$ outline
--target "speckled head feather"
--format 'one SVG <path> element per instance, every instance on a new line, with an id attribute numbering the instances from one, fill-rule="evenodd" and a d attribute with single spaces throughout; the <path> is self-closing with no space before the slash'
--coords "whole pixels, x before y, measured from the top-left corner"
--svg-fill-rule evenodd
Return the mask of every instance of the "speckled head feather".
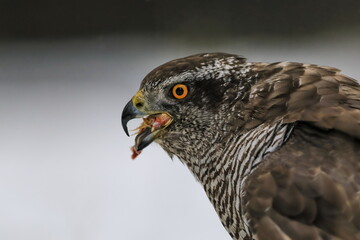
<path id="1" fill-rule="evenodd" d="M 211 73 L 211 72 L 216 73 L 226 69 L 227 68 L 232 68 L 245 63 L 246 59 L 240 56 L 231 54 L 223 53 L 204 53 L 194 55 L 184 58 L 176 59 L 166 63 L 156 68 L 149 73 L 144 79 L 141 84 L 141 88 L 148 86 L 152 86 L 154 87 L 161 82 L 169 79 L 173 79 L 174 77 L 182 74 L 191 73 L 195 75 L 207 75 Z"/>
<path id="2" fill-rule="evenodd" d="M 360 239 L 360 87 L 357 81 L 341 74 L 338 69 L 308 64 L 285 62 L 270 63 L 248 62 L 240 56 L 222 53 L 205 53 L 171 61 L 156 68 L 145 77 L 138 92 L 125 108 L 123 114 L 123 127 L 131 118 L 150 115 L 140 127 L 134 148 L 135 156 L 153 141 L 159 143 L 170 156 L 177 156 L 190 170 L 201 184 L 219 216 L 222 223 L 233 239 L 277 239 L 281 240 L 310 239 L 332 239 L 337 240 Z M 182 86 L 181 94 L 186 93 L 181 99 L 174 97 L 174 86 Z"/>

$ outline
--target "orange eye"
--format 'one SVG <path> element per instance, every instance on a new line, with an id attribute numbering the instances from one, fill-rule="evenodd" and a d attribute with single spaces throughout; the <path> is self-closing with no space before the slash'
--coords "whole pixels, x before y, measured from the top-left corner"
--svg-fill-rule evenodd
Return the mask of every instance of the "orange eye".
<path id="1" fill-rule="evenodd" d="M 188 94 L 188 89 L 186 85 L 182 84 L 177 84 L 172 88 L 172 92 L 173 96 L 177 99 L 181 99 L 185 98 Z"/>

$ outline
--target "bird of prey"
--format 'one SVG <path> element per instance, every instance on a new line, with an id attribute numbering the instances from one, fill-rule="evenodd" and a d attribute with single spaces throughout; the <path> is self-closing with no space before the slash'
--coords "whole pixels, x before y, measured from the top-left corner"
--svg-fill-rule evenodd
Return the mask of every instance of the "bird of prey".
<path id="1" fill-rule="evenodd" d="M 342 74 L 335 68 L 292 62 L 265 63 L 261 62 L 248 62 L 241 56 L 223 53 L 205 53 L 174 60 L 157 67 L 144 78 L 139 90 L 125 107 L 122 114 L 122 125 L 128 134 L 127 123 L 130 119 L 143 117 L 144 121 L 137 130 L 133 152 L 133 159 L 153 141 L 159 144 L 171 157 L 175 156 L 186 165 L 203 187 L 224 226 L 232 238 L 238 240 L 351 240 L 360 239 L 360 86 L 357 81 Z"/>

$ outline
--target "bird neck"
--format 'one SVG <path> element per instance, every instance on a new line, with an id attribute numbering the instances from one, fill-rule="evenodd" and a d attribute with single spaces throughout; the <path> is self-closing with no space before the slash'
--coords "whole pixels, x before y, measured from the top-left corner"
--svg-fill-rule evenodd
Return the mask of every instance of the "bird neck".
<path id="1" fill-rule="evenodd" d="M 293 124 L 284 124 L 281 122 L 270 124 L 264 123 L 242 134 L 237 135 L 232 132 L 230 137 L 225 141 L 214 138 L 210 141 L 203 141 L 207 146 L 200 149 L 207 149 L 195 158 L 193 156 L 188 159 L 180 159 L 186 164 L 196 177 L 204 186 L 207 185 L 209 179 L 218 180 L 222 179 L 226 176 L 237 174 L 239 178 L 244 178 L 250 174 L 261 162 L 267 154 L 274 151 L 286 141 L 294 126 Z"/>
<path id="2" fill-rule="evenodd" d="M 229 232 L 234 234 L 233 239 L 248 239 L 243 236 L 250 236 L 242 211 L 241 199 L 243 186 L 247 178 L 259 165 L 267 154 L 276 150 L 287 140 L 294 126 L 293 124 L 283 124 L 280 122 L 272 124 L 264 123 L 253 129 L 248 131 L 244 134 L 238 135 L 232 133 L 234 136 L 228 139 L 223 145 L 219 145 L 216 139 L 207 147 L 208 151 L 199 159 L 182 159 L 187 165 L 194 175 L 203 186 L 206 193 L 212 203 L 222 222 L 225 227 Z M 242 238 L 236 238 L 236 234 L 243 234 Z"/>

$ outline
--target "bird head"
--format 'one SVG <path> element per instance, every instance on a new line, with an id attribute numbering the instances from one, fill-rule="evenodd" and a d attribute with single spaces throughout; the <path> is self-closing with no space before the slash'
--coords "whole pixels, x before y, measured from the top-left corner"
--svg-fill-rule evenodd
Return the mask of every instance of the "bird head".
<path id="1" fill-rule="evenodd" d="M 147 75 L 142 82 L 139 90 L 126 105 L 122 114 L 122 124 L 125 131 L 129 136 L 127 125 L 128 121 L 135 118 L 143 118 L 143 122 L 137 129 L 133 154 L 133 159 L 146 147 L 154 141 L 160 144 L 172 157 L 173 153 L 178 156 L 184 154 L 184 149 L 198 148 L 205 143 L 212 144 L 216 137 L 218 130 L 227 132 L 236 118 L 231 112 L 242 102 L 236 101 L 243 97 L 240 93 L 245 93 L 244 88 L 248 88 L 251 82 L 249 66 L 245 63 L 245 59 L 236 55 L 221 53 L 209 53 L 195 55 L 171 61 L 156 68 Z M 242 84 L 238 83 L 245 79 Z"/>

